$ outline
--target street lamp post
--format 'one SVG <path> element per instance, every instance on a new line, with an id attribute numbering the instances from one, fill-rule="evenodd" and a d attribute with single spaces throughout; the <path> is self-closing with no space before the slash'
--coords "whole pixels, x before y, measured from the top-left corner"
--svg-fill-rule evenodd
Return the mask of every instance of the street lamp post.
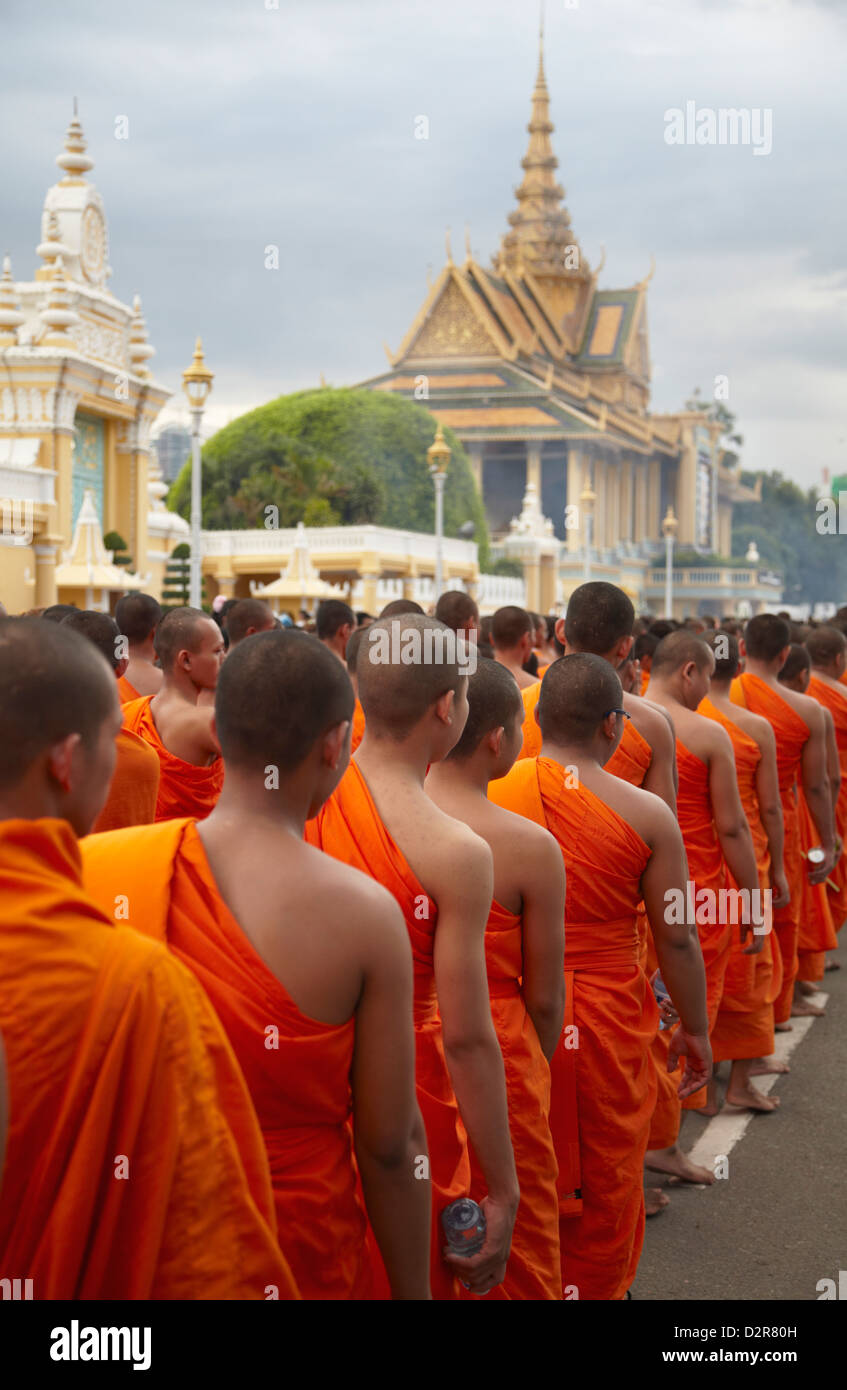
<path id="1" fill-rule="evenodd" d="M 189 596 L 190 606 L 200 609 L 202 588 L 202 563 L 200 538 L 202 505 L 201 470 L 201 429 L 204 406 L 212 387 L 213 375 L 205 365 L 201 337 L 197 337 L 192 365 L 183 372 L 183 385 L 189 404 L 192 420 L 191 514 L 191 546 Z"/>
<path id="2" fill-rule="evenodd" d="M 427 451 L 430 473 L 433 479 L 435 490 L 435 532 L 436 548 L 435 571 L 435 597 L 436 603 L 441 594 L 443 582 L 443 496 L 451 450 L 444 438 L 442 424 L 438 423 L 435 439 Z"/>
<path id="3" fill-rule="evenodd" d="M 665 585 L 665 617 L 672 618 L 673 588 L 673 554 L 674 540 L 679 525 L 672 507 L 669 505 L 662 524 L 662 529 L 665 540 L 665 556 L 666 562 Z"/>
<path id="4" fill-rule="evenodd" d="M 579 498 L 584 520 L 584 533 L 585 539 L 583 577 L 585 582 L 589 582 L 591 575 L 591 550 L 593 535 L 593 514 L 596 496 L 591 486 L 590 475 L 586 469 L 583 488 Z"/>

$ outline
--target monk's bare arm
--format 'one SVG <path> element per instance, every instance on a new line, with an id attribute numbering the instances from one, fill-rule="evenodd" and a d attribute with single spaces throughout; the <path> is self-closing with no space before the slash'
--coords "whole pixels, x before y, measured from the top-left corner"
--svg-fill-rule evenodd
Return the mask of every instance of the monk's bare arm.
<path id="1" fill-rule="evenodd" d="M 687 861 L 682 837 L 675 819 L 664 805 L 657 804 L 654 809 L 651 827 L 652 853 L 642 877 L 641 886 L 662 977 L 680 1018 L 680 1028 L 672 1043 L 673 1056 L 669 1061 L 669 1070 L 674 1070 L 681 1054 L 687 1056 L 687 1065 L 679 1089 L 682 1098 L 699 1089 L 711 1075 L 712 1061 L 708 1035 L 705 970 L 695 923 L 687 921 Z"/>
<path id="2" fill-rule="evenodd" d="M 824 861 L 809 873 L 809 882 L 815 884 L 824 881 L 833 867 L 835 856 L 835 832 L 829 784 L 826 768 L 826 749 L 825 728 L 822 709 L 813 701 L 804 702 L 804 717 L 810 728 L 810 736 L 804 747 L 802 757 L 802 780 L 804 792 L 811 816 L 820 835 L 825 857 Z"/>
<path id="3" fill-rule="evenodd" d="M 715 723 L 710 730 L 709 765 L 709 787 L 714 821 L 724 858 L 738 887 L 752 894 L 760 887 L 752 835 L 739 795 L 736 768 L 731 742 L 727 733 Z M 754 934 L 747 952 L 752 955 L 760 952 L 764 944 L 764 934 Z M 742 913 L 741 936 L 742 942 L 759 922 L 745 921 Z M 757 902 L 757 897 L 751 897 L 750 901 Z"/>
<path id="4" fill-rule="evenodd" d="M 653 751 L 650 765 L 642 787 L 661 797 L 671 811 L 675 812 L 676 804 L 677 778 L 675 740 L 669 715 L 654 705 L 639 699 L 641 707 L 636 716 L 636 726 L 650 743 Z"/>
<path id="5" fill-rule="evenodd" d="M 561 851 L 553 836 L 541 827 L 528 822 L 525 828 L 533 833 L 526 858 L 527 884 L 523 896 L 523 991 L 525 1002 L 546 1058 L 551 1059 L 559 1042 L 563 1023 L 565 998 L 564 971 L 564 945 L 565 871 Z"/>
<path id="6" fill-rule="evenodd" d="M 434 949 L 434 967 L 446 1060 L 461 1115 L 483 1172 L 488 1191 L 485 1206 L 488 1227 L 485 1246 L 477 1256 L 459 1262 L 474 1292 L 492 1288 L 503 1279 L 519 1197 L 519 1190 L 510 1136 L 503 1060 L 491 1016 L 484 948 L 484 934 L 493 895 L 493 865 L 489 847 L 465 826 L 457 827 L 438 847 L 430 886 L 439 910 Z"/>
<path id="7" fill-rule="evenodd" d="M 767 836 L 771 862 L 770 873 L 774 891 L 773 906 L 779 907 L 787 905 L 790 894 L 784 871 L 784 824 L 778 779 L 775 738 L 771 726 L 763 721 L 763 726 L 756 735 L 762 752 L 756 775 L 756 791 L 761 820 Z"/>
<path id="8" fill-rule="evenodd" d="M 427 1140 L 415 1092 L 415 1043 L 413 1021 L 413 969 L 408 934 L 397 904 L 384 889 L 363 879 L 362 890 L 346 901 L 345 913 L 364 938 L 366 957 L 363 986 L 357 1010 L 352 1077 L 355 1149 L 368 1216 L 382 1256 L 394 1300 L 430 1299 L 430 1250 L 431 1188 L 428 1179 Z"/>
<path id="9" fill-rule="evenodd" d="M 840 763 L 833 719 L 831 712 L 823 706 L 822 709 L 825 723 L 826 745 L 826 758 L 827 774 L 830 786 L 830 791 L 833 813 L 835 817 L 835 810 L 839 797 L 841 785 L 841 776 Z"/>

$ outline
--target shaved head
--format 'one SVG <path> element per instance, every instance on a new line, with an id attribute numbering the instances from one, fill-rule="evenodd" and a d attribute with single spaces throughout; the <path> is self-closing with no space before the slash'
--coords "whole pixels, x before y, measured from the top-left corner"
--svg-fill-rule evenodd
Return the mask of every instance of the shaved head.
<path id="1" fill-rule="evenodd" d="M 204 635 L 210 624 L 217 632 L 217 625 L 212 618 L 200 610 L 189 607 L 179 607 L 167 612 L 162 619 L 156 631 L 154 642 L 155 651 L 163 672 L 167 673 L 173 670 L 180 651 L 187 650 L 193 653 L 199 650 Z"/>
<path id="2" fill-rule="evenodd" d="M 653 655 L 650 675 L 666 679 L 692 661 L 700 671 L 712 669 L 713 655 L 707 642 L 702 637 L 683 628 L 668 635 L 661 640 Z"/>
<path id="3" fill-rule="evenodd" d="M 738 672 L 740 665 L 740 655 L 738 638 L 734 635 L 724 631 L 709 633 L 706 640 L 715 658 L 715 667 L 712 678 L 720 682 L 727 682 L 734 678 Z"/>
<path id="4" fill-rule="evenodd" d="M 139 644 L 145 641 L 161 620 L 162 610 L 157 600 L 149 595 L 141 593 L 133 593 L 120 598 L 116 604 L 115 617 L 119 629 L 131 644 Z"/>
<path id="5" fill-rule="evenodd" d="M 635 618 L 634 608 L 628 596 L 619 588 L 607 582 L 590 582 L 579 586 L 569 598 L 565 620 L 565 633 L 568 647 L 573 650 L 603 656 L 614 648 L 618 642 L 632 634 Z"/>
<path id="6" fill-rule="evenodd" d="M 60 624 L 66 615 L 78 611 L 74 605 L 64 604 L 54 604 L 45 608 L 41 614 L 41 619 Z"/>
<path id="7" fill-rule="evenodd" d="M 847 640 L 838 628 L 825 626 L 810 631 L 805 644 L 813 666 L 829 667 L 837 661 L 839 656 L 847 650 Z"/>
<path id="8" fill-rule="evenodd" d="M 70 613 L 62 620 L 61 627 L 78 633 L 95 645 L 116 673 L 124 658 L 118 655 L 121 635 L 117 621 L 109 615 L 91 610 L 83 610 Z"/>
<path id="9" fill-rule="evenodd" d="M 457 590 L 451 590 L 441 595 L 436 605 L 434 617 L 458 633 L 467 629 L 468 625 L 479 626 L 479 611 L 475 600 L 467 593 Z"/>
<path id="10" fill-rule="evenodd" d="M 352 720 L 355 696 L 343 665 L 317 637 L 300 632 L 279 630 L 258 633 L 235 648 L 224 662 L 216 689 L 215 712 L 217 734 L 225 764 L 261 772 L 271 764 L 283 774 L 293 772 L 311 752 L 317 740 L 343 722 Z"/>
<path id="11" fill-rule="evenodd" d="M 789 654 L 778 674 L 779 680 L 785 683 L 792 681 L 803 672 L 809 669 L 811 665 L 810 656 L 805 646 L 797 643 L 792 643 L 789 650 Z"/>
<path id="12" fill-rule="evenodd" d="M 347 625 L 356 628 L 356 620 L 354 612 L 347 604 L 340 600 L 329 599 L 321 601 L 318 606 L 316 617 L 316 631 L 319 639 L 324 640 L 334 637 L 343 626 Z"/>
<path id="13" fill-rule="evenodd" d="M 499 662 L 481 657 L 477 670 L 468 681 L 468 716 L 461 738 L 447 757 L 460 760 L 471 757 L 488 734 L 501 727 L 509 730 L 515 721 L 522 723 L 524 710 L 521 694 L 510 671 Z"/>
<path id="14" fill-rule="evenodd" d="M 224 624 L 231 648 L 235 646 L 249 635 L 270 630 L 276 626 L 276 619 L 270 607 L 261 599 L 247 598 L 236 602 L 228 612 Z"/>
<path id="15" fill-rule="evenodd" d="M 590 743 L 610 710 L 621 707 L 623 693 L 620 679 L 611 664 L 596 654 L 574 653 L 560 659 L 551 665 L 541 684 L 537 710 L 537 716 L 543 739 L 562 744 L 586 745 Z"/>
<path id="16" fill-rule="evenodd" d="M 362 627 L 354 630 L 351 634 L 348 640 L 345 653 L 345 659 L 348 672 L 351 677 L 357 674 L 356 666 L 359 650 L 364 636 L 368 629 L 367 627 Z"/>
<path id="17" fill-rule="evenodd" d="M 414 614 L 423 615 L 424 611 L 420 604 L 413 600 L 409 599 L 397 599 L 387 604 L 383 609 L 379 615 L 380 618 L 409 614 Z"/>
<path id="18" fill-rule="evenodd" d="M 790 627 L 786 620 L 774 614 L 760 614 L 750 619 L 745 629 L 744 640 L 748 655 L 754 659 L 770 663 L 791 643 Z"/>
<path id="19" fill-rule="evenodd" d="M 98 741 L 104 722 L 117 712 L 117 686 L 112 668 L 90 641 L 61 625 L 28 618 L 0 619 L 0 789 L 7 790 L 20 782 L 34 761 L 44 752 L 73 734 L 78 734 L 83 745 L 91 749 Z"/>
<path id="20" fill-rule="evenodd" d="M 491 627 L 491 642 L 497 651 L 510 651 L 517 647 L 524 636 L 533 632 L 533 623 L 530 615 L 525 609 L 511 605 L 498 609 L 493 615 Z"/>
<path id="21" fill-rule="evenodd" d="M 381 731 L 398 740 L 404 739 L 444 694 L 459 691 L 465 676 L 458 663 L 455 634 L 442 623 L 423 615 L 406 614 L 401 618 L 379 619 L 365 630 L 363 640 L 358 650 L 356 670 L 360 700 L 369 728 Z"/>

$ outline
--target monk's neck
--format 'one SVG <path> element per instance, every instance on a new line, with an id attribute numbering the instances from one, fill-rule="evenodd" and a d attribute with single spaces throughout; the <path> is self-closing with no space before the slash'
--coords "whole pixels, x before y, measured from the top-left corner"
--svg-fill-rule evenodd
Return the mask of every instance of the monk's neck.
<path id="1" fill-rule="evenodd" d="M 443 760 L 432 767 L 426 779 L 427 791 L 432 793 L 437 801 L 468 801 L 473 800 L 486 801 L 490 772 L 488 768 L 477 763 L 474 758 L 462 760 L 450 759 Z"/>
<path id="2" fill-rule="evenodd" d="M 579 770 L 601 770 L 603 765 L 598 758 L 594 749 L 579 745 L 565 744 L 544 740 L 539 757 L 558 763 L 565 772 L 575 768 Z"/>
<path id="3" fill-rule="evenodd" d="M 843 694 L 845 689 L 843 684 L 838 676 L 823 668 L 813 667 L 812 668 L 812 677 L 817 678 L 820 682 L 837 690 Z"/>
<path id="4" fill-rule="evenodd" d="M 671 714 L 687 711 L 687 706 L 680 699 L 673 687 L 663 681 L 652 677 L 649 686 L 649 699 L 665 708 Z"/>
<path id="5" fill-rule="evenodd" d="M 776 690 L 782 689 L 778 680 L 778 673 L 766 663 L 752 658 L 748 655 L 745 659 L 745 673 L 756 677 Z"/>
<path id="6" fill-rule="evenodd" d="M 226 765 L 224 785 L 213 811 L 203 823 L 214 837 L 226 834 L 236 835 L 243 840 L 249 838 L 249 826 L 260 832 L 269 829 L 287 831 L 296 838 L 302 839 L 311 801 L 310 788 L 290 783 L 271 789 L 266 788 L 264 775 L 253 770 L 245 771 Z"/>
<path id="7" fill-rule="evenodd" d="M 196 706 L 203 691 L 188 680 L 184 680 L 173 676 L 165 675 L 159 691 L 153 698 L 154 707 L 179 702 Z"/>
<path id="8" fill-rule="evenodd" d="M 726 711 L 732 707 L 732 703 L 730 697 L 730 688 L 729 684 L 718 684 L 712 679 L 710 690 L 707 697 L 716 708 Z"/>
<path id="9" fill-rule="evenodd" d="M 431 750 L 413 741 L 396 741 L 379 737 L 369 730 L 366 723 L 364 737 L 353 759 L 367 782 L 383 778 L 387 774 L 395 781 L 423 791 L 428 768 L 432 760 Z"/>
<path id="10" fill-rule="evenodd" d="M 145 663 L 152 666 L 155 662 L 155 653 L 152 642 L 141 644 L 128 644 L 128 657 L 131 662 Z"/>
<path id="11" fill-rule="evenodd" d="M 523 666 L 519 656 L 513 653 L 499 652 L 495 651 L 495 660 L 502 665 L 514 675 L 518 673 L 527 674 L 523 672 Z"/>

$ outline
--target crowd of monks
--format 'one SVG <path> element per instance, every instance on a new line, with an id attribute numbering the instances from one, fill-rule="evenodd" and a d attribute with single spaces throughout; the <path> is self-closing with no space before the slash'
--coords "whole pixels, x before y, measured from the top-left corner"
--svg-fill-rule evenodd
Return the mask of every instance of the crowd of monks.
<path id="1" fill-rule="evenodd" d="M 401 599 L 373 618 L 330 599 L 310 623 L 284 628 L 260 600 L 229 602 L 212 614 L 127 594 L 112 615 L 60 606 L 0 622 L 0 1279 L 29 1281 L 37 1299 L 626 1299 L 636 1273 L 647 1219 L 669 1203 L 665 1189 L 645 1187 L 645 1171 L 685 1184 L 715 1180 L 680 1148 L 681 1111 L 776 1110 L 754 1077 L 788 1069 L 774 1057 L 774 1034 L 810 1012 L 847 910 L 847 611 L 804 629 L 773 613 L 740 622 L 639 620 L 623 590 L 599 581 L 577 588 L 562 619 L 508 607 L 481 621 L 472 597 L 446 592 L 431 615 Z M 440 1220 L 450 1202 L 469 1195 L 482 1206 L 486 1240 L 470 1259 L 449 1251 Z M 401 658 L 385 660 L 387 630 L 401 635 Z"/>

